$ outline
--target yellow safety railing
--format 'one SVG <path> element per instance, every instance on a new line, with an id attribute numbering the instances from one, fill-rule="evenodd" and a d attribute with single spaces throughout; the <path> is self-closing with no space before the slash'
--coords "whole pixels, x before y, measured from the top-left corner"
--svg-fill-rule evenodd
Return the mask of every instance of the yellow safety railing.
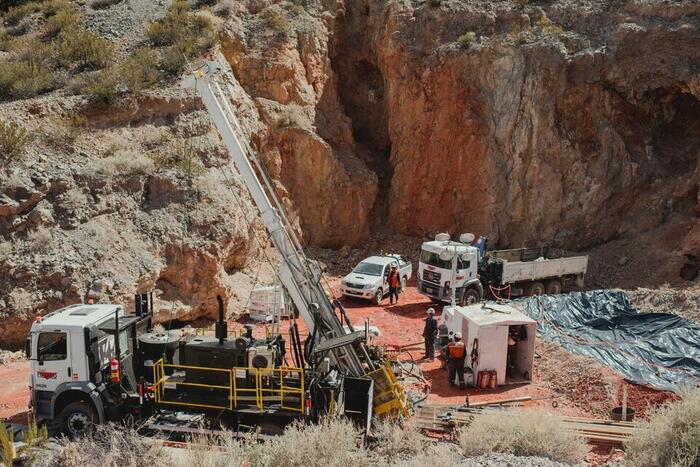
<path id="1" fill-rule="evenodd" d="M 263 368 L 245 367 L 235 367 L 228 369 L 169 364 L 160 359 L 153 366 L 154 396 L 156 404 L 176 405 L 190 407 L 234 410 L 244 408 L 256 407 L 261 413 L 265 408 L 276 404 L 279 408 L 303 413 L 305 403 L 304 396 L 305 390 L 304 369 L 296 367 Z M 218 392 L 228 400 L 226 404 L 205 403 L 165 397 L 169 385 L 207 389 L 214 393 Z M 183 378 L 184 374 L 178 374 L 182 370 L 187 371 L 210 372 L 214 375 L 225 375 L 226 383 L 210 384 L 190 382 Z M 174 372 L 172 376 L 166 375 L 166 368 L 171 368 Z M 238 379 L 246 380 L 249 384 L 241 386 Z"/>

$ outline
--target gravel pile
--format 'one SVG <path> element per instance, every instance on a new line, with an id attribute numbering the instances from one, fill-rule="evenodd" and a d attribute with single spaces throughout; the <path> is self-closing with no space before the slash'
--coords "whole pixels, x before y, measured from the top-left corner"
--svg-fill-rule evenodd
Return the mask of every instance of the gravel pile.
<path id="1" fill-rule="evenodd" d="M 522 457 L 509 454 L 493 453 L 467 459 L 457 465 L 468 467 L 514 467 L 518 466 L 523 467 L 553 467 L 566 466 L 566 464 L 539 457 Z"/>
<path id="2" fill-rule="evenodd" d="M 139 36 L 142 39 L 147 24 L 163 17 L 171 3 L 171 0 L 123 0 L 118 3 L 104 8 L 86 8 L 86 15 L 88 27 L 108 39 L 119 39 Z"/>
<path id="3" fill-rule="evenodd" d="M 625 291 L 634 306 L 643 312 L 652 312 L 671 313 L 676 314 L 690 320 L 700 322 L 700 287 L 694 286 L 686 288 L 681 288 L 661 287 L 657 289 L 641 288 Z"/>

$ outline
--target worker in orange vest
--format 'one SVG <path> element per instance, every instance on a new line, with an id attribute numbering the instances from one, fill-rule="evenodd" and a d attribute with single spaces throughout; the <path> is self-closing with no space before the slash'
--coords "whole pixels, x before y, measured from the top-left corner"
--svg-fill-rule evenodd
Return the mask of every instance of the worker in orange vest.
<path id="1" fill-rule="evenodd" d="M 389 285 L 390 304 L 394 304 L 394 296 L 397 304 L 399 297 L 398 292 L 400 284 L 400 275 L 398 269 L 396 265 L 392 265 L 391 268 L 388 279 Z"/>
<path id="2" fill-rule="evenodd" d="M 455 375 L 458 377 L 460 389 L 465 389 L 465 364 L 466 350 L 464 342 L 462 340 L 462 334 L 458 331 L 454 336 L 454 340 L 448 344 L 447 348 L 448 360 L 449 378 L 450 386 L 455 386 Z"/>

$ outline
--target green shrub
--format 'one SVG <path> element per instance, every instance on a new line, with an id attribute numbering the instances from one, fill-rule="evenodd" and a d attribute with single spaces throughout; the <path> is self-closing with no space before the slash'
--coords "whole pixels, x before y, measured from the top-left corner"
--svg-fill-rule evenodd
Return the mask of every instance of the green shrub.
<path id="1" fill-rule="evenodd" d="M 180 71 L 188 60 L 212 45 L 215 39 L 215 30 L 211 15 L 203 12 L 194 14 L 190 10 L 189 3 L 178 0 L 173 3 L 163 19 L 152 23 L 147 30 L 147 36 L 153 45 L 167 47 L 163 50 L 161 66 L 164 71 L 174 74 Z"/>
<path id="2" fill-rule="evenodd" d="M 457 42 L 461 48 L 467 48 L 473 43 L 476 38 L 476 34 L 472 31 L 468 31 L 458 37 Z"/>
<path id="3" fill-rule="evenodd" d="M 700 389 L 694 389 L 683 394 L 680 401 L 668 403 L 651 412 L 648 421 L 642 422 L 631 438 L 625 445 L 627 454 L 625 460 L 628 465 L 645 465 L 651 467 L 684 467 L 694 465 L 700 460 Z"/>
<path id="4" fill-rule="evenodd" d="M 32 97 L 42 92 L 52 89 L 54 83 L 52 73 L 43 64 L 32 61 L 23 60 L 16 62 L 11 62 L 3 63 L 0 67 L 0 100 L 3 100 Z"/>
<path id="5" fill-rule="evenodd" d="M 79 85 L 79 92 L 86 95 L 97 102 L 108 104 L 114 102 L 118 96 L 119 76 L 119 70 L 115 67 L 109 67 L 93 74 L 86 76 Z"/>
<path id="6" fill-rule="evenodd" d="M 121 83 L 129 92 L 138 93 L 156 84 L 159 79 L 158 66 L 159 68 L 159 57 L 156 51 L 145 48 L 139 48 L 119 66 L 119 78 Z"/>
<path id="7" fill-rule="evenodd" d="M 556 461 L 573 463 L 578 462 L 585 451 L 585 442 L 576 435 L 566 430 L 561 419 L 543 412 L 533 411 L 522 411 L 505 415 L 501 413 L 484 413 L 475 417 L 471 424 L 458 432 L 458 438 L 463 454 L 468 457 L 481 455 L 493 452 L 512 454 L 518 456 L 536 456 L 545 457 Z"/>
<path id="8" fill-rule="evenodd" d="M 76 28 L 80 22 L 80 18 L 76 12 L 72 9 L 61 9 L 48 19 L 45 24 L 44 35 L 48 38 L 54 38 L 63 31 L 69 28 Z"/>
<path id="9" fill-rule="evenodd" d="M 2 17 L 5 24 L 9 26 L 15 26 L 28 15 L 41 10 L 42 2 L 38 1 L 31 1 L 20 5 L 9 8 Z"/>
<path id="10" fill-rule="evenodd" d="M 30 139 L 29 134 L 26 129 L 14 123 L 5 123 L 0 120 L 0 161 L 5 164 L 23 157 L 26 151 L 26 147 Z"/>
<path id="11" fill-rule="evenodd" d="M 272 6 L 263 9 L 260 13 L 260 16 L 266 28 L 271 30 L 278 34 L 284 34 L 292 30 L 292 22 L 278 9 Z"/>
<path id="12" fill-rule="evenodd" d="M 201 174 L 204 168 L 194 153 L 191 143 L 186 140 L 181 139 L 157 151 L 151 156 L 156 168 L 161 170 L 168 169 L 178 170 L 188 175 L 193 176 Z"/>
<path id="13" fill-rule="evenodd" d="M 113 54 L 113 49 L 110 43 L 99 35 L 80 26 L 75 27 L 70 27 L 62 31 L 58 37 L 57 49 L 61 59 L 74 63 L 81 68 L 96 69 L 104 67 L 112 60 Z"/>

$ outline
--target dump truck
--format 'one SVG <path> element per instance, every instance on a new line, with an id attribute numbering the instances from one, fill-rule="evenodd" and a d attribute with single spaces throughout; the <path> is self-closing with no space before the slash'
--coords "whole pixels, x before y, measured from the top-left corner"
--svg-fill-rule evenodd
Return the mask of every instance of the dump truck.
<path id="1" fill-rule="evenodd" d="M 479 265 L 479 274 L 483 283 L 488 285 L 494 292 L 501 291 L 509 291 L 510 296 L 530 296 L 546 294 L 560 294 L 568 284 L 574 284 L 581 288 L 584 284 L 584 277 L 587 270 L 588 260 L 587 256 L 558 257 L 552 253 L 551 249 L 546 247 L 526 248 L 488 251 Z"/>
<path id="2" fill-rule="evenodd" d="M 309 336 L 303 343 L 295 322 L 290 325 L 290 342 L 286 343 L 280 334 L 255 339 L 251 330 L 240 336 L 228 336 L 224 314 L 225 306 L 222 297 L 218 297 L 219 315 L 214 336 L 189 338 L 170 332 L 155 333 L 152 326 L 153 296 L 148 293 L 136 295 L 134 314 L 128 315 L 123 305 L 81 304 L 55 311 L 35 322 L 27 339 L 27 350 L 32 369 L 30 380 L 32 407 L 37 420 L 46 422 L 68 435 L 79 436 L 89 431 L 94 424 L 109 421 L 149 419 L 165 410 L 209 414 L 217 421 L 225 420 L 233 426 L 248 425 L 281 427 L 295 419 L 313 420 L 327 413 L 343 414 L 367 428 L 373 417 L 400 417 L 408 414 L 408 400 L 382 348 L 371 345 L 367 322 L 361 331 L 353 327 L 341 303 L 330 300 L 321 283 L 322 275 L 320 265 L 307 257 L 260 162 L 245 140 L 230 102 L 235 77 L 224 59 L 207 64 L 186 79 L 183 86 L 197 93 L 216 126 L 234 164 L 260 213 L 262 221 L 281 257 L 277 275 L 286 295 L 309 331 Z M 287 365 L 285 356 L 288 351 L 294 364 Z"/>
<path id="3" fill-rule="evenodd" d="M 352 298 L 360 298 L 372 300 L 375 304 L 379 305 L 384 297 L 389 293 L 389 287 L 388 278 L 391 266 L 396 266 L 400 276 L 400 288 L 404 289 L 408 281 L 412 276 L 412 266 L 410 262 L 398 255 L 392 254 L 371 256 L 363 260 L 347 275 L 341 281 L 341 292 L 344 296 Z"/>
<path id="4" fill-rule="evenodd" d="M 443 233 L 436 236 L 435 240 L 422 243 L 417 279 L 418 291 L 434 300 L 449 303 L 453 300 L 463 306 L 473 304 L 487 296 L 493 298 L 510 298 L 525 295 L 557 294 L 562 292 L 565 286 L 572 284 L 582 286 L 588 263 L 588 256 L 556 257 L 550 249 L 545 247 L 487 251 L 488 237 L 482 236 L 473 246 L 474 234 L 463 234 L 459 241 L 451 240 L 448 234 Z"/>

